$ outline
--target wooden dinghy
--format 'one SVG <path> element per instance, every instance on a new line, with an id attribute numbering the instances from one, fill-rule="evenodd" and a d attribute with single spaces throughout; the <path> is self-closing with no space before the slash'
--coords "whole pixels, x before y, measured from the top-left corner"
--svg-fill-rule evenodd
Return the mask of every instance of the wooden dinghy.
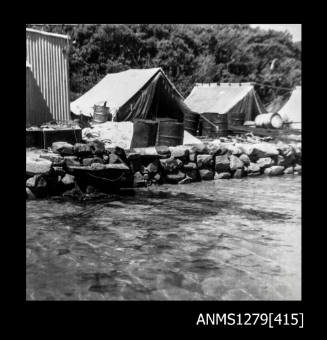
<path id="1" fill-rule="evenodd" d="M 90 166 L 67 166 L 67 172 L 75 177 L 76 182 L 81 190 L 85 192 L 86 188 L 90 185 L 102 192 L 112 192 L 118 190 L 122 187 L 126 187 L 131 179 L 131 170 L 127 165 L 123 164 L 99 164 L 95 163 Z"/>

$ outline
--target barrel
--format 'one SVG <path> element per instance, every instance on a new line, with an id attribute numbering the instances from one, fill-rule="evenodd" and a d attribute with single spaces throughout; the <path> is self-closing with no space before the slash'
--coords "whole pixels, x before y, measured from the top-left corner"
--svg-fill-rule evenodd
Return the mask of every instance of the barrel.
<path id="1" fill-rule="evenodd" d="M 131 143 L 131 148 L 147 147 L 151 146 L 155 146 L 158 127 L 158 122 L 151 120 L 144 120 L 138 119 L 133 122 L 133 135 Z"/>
<path id="2" fill-rule="evenodd" d="M 174 146 L 181 145 L 183 144 L 184 132 L 184 123 L 179 122 L 171 120 L 160 120 L 159 123 L 158 130 L 156 146 Z"/>
<path id="3" fill-rule="evenodd" d="M 197 132 L 199 125 L 200 115 L 197 113 L 191 111 L 184 114 L 184 129 L 194 136 L 198 133 Z"/>
<path id="4" fill-rule="evenodd" d="M 201 135 L 206 137 L 213 138 L 224 137 L 228 135 L 228 125 L 227 114 L 221 114 L 215 113 L 209 112 L 211 113 L 205 113 L 201 114 L 200 123 L 201 121 Z"/>
<path id="5" fill-rule="evenodd" d="M 94 105 L 94 113 L 93 120 L 98 123 L 102 123 L 112 119 L 111 116 L 109 107 L 106 107 L 106 103 L 105 101 L 104 105 Z"/>
<path id="6" fill-rule="evenodd" d="M 283 127 L 283 120 L 281 116 L 277 113 L 267 113 L 263 114 L 259 114 L 255 119 L 255 123 L 256 127 L 267 128 L 272 128 L 279 129 Z"/>

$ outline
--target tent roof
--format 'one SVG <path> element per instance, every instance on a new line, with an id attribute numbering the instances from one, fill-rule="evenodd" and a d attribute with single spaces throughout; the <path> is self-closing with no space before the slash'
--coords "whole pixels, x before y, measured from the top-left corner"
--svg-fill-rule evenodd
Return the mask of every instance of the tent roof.
<path id="1" fill-rule="evenodd" d="M 192 110 L 199 113 L 209 112 L 226 113 L 236 105 L 240 101 L 251 91 L 254 90 L 252 83 L 223 83 L 219 84 L 213 83 L 209 83 L 207 84 L 196 84 L 188 97 L 186 98 L 185 103 Z"/>
<path id="2" fill-rule="evenodd" d="M 301 119 L 302 105 L 301 99 L 302 95 L 301 86 L 296 86 L 291 95 L 289 99 L 286 103 L 279 111 L 279 113 L 285 121 L 297 123 L 301 123 Z"/>
<path id="3" fill-rule="evenodd" d="M 93 106 L 96 104 L 100 105 L 107 101 L 107 106 L 111 108 L 113 113 L 115 113 L 130 99 L 150 82 L 160 71 L 177 95 L 183 99 L 182 95 L 177 90 L 173 84 L 168 79 L 161 68 L 151 68 L 149 69 L 131 69 L 123 72 L 107 74 L 101 81 L 71 104 L 71 111 L 75 114 L 83 114 L 89 116 L 93 116 Z"/>

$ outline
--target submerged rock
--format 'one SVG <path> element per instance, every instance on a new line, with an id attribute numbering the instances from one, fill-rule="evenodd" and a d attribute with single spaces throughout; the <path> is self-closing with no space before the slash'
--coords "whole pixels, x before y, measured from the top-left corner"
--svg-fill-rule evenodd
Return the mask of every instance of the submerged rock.
<path id="1" fill-rule="evenodd" d="M 200 178 L 203 180 L 212 180 L 214 179 L 214 175 L 213 171 L 212 171 L 208 169 L 201 169 L 200 171 L 199 169 Z"/>
<path id="2" fill-rule="evenodd" d="M 284 170 L 284 174 L 293 174 L 294 170 L 292 166 L 290 167 L 289 167 Z"/>
<path id="3" fill-rule="evenodd" d="M 282 166 L 278 166 L 278 165 L 276 166 L 272 166 L 270 169 L 269 167 L 270 171 L 268 174 L 270 176 L 276 176 L 283 175 L 284 169 L 286 169 Z"/>
<path id="4" fill-rule="evenodd" d="M 215 181 L 217 179 L 230 179 L 231 177 L 231 173 L 229 172 L 223 172 L 221 173 L 216 173 L 214 177 Z"/>

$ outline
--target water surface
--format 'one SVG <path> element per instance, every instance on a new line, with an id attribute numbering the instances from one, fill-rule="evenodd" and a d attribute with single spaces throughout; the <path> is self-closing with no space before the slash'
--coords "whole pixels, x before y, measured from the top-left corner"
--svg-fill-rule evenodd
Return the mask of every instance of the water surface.
<path id="1" fill-rule="evenodd" d="M 291 175 L 274 178 L 263 177 L 212 181 L 182 185 L 153 186 L 147 189 L 139 189 L 95 203 L 64 202 L 52 200 L 27 201 L 26 248 L 26 299 L 31 300 L 294 300 L 301 299 L 301 177 Z"/>

